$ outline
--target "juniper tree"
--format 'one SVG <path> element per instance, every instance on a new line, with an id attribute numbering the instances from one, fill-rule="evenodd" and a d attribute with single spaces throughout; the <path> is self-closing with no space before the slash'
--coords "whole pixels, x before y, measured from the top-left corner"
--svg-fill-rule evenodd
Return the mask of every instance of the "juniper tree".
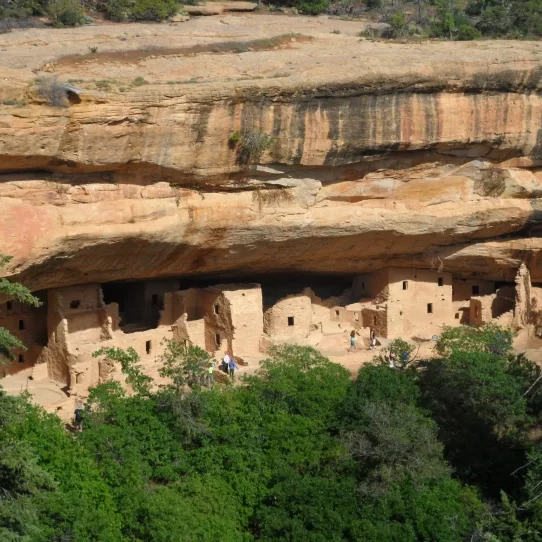
<path id="1" fill-rule="evenodd" d="M 37 307 L 41 306 L 41 301 L 31 293 L 31 291 L 19 283 L 10 281 L 5 278 L 0 278 L 0 297 L 17 300 L 22 303 Z M 7 329 L 0 327 L 0 365 L 8 365 L 13 359 L 13 351 L 15 348 L 26 350 L 26 348 L 21 341 L 10 333 Z M 0 271 L 13 257 L 0 255 Z"/>

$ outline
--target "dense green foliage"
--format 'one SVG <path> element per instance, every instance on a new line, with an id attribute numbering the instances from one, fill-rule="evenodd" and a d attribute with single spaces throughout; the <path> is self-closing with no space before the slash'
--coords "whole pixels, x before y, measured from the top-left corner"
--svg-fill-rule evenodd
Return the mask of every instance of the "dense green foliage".
<path id="1" fill-rule="evenodd" d="M 494 327 L 477 330 L 466 328 L 444 331 L 441 341 L 446 354 L 435 360 L 409 364 L 405 369 L 389 369 L 385 364 L 365 365 L 353 382 L 348 372 L 312 349 L 294 346 L 275 348 L 256 374 L 245 378 L 242 386 L 200 386 L 196 377 L 209 361 L 205 351 L 170 342 L 161 363 L 173 382 L 155 389 L 143 374 L 134 350 L 104 349 L 97 353 L 119 363 L 133 391 L 128 394 L 114 381 L 92 388 L 81 432 L 69 434 L 56 418 L 29 404 L 26 397 L 0 396 L 0 539 L 12 541 L 246 541 L 250 540 L 329 541 L 355 540 L 388 541 L 542 541 L 542 448 L 533 436 L 542 410 L 538 382 L 541 371 L 523 357 L 496 348 L 504 331 Z M 465 344 L 479 345 L 470 352 L 463 350 Z"/>
<path id="2" fill-rule="evenodd" d="M 389 30 L 384 33 L 384 37 L 397 38 L 408 36 L 466 40 L 478 39 L 482 37 L 504 37 L 514 39 L 525 37 L 535 38 L 542 35 L 542 0 L 537 0 L 336 0 L 327 8 L 329 13 L 338 16 L 372 18 L 390 25 Z M 320 5 L 322 0 L 311 0 L 314 6 Z"/>
<path id="3" fill-rule="evenodd" d="M 388 23 L 389 28 L 383 37 L 400 38 L 408 36 L 464 40 L 471 40 L 483 37 L 503 37 L 514 39 L 542 36 L 542 0 L 335 0 L 268 0 L 266 3 L 271 10 L 281 7 L 291 8 L 292 12 L 309 15 L 317 15 L 326 11 L 332 15 L 347 17 L 361 17 Z M 183 4 L 196 4 L 195 0 L 0 0 L 0 22 L 20 20 L 33 16 L 47 16 L 55 26 L 75 26 L 90 21 L 89 16 L 99 12 L 112 21 L 142 20 L 161 21 L 175 14 Z M 2 24 L 0 30 L 10 29 L 9 25 Z"/>
<path id="4" fill-rule="evenodd" d="M 292 8 L 301 13 L 315 15 L 325 11 L 334 16 L 372 19 L 389 24 L 389 30 L 382 35 L 389 38 L 401 38 L 409 36 L 465 40 L 479 39 L 483 37 L 505 37 L 513 39 L 542 36 L 542 0 L 330 0 L 268 0 L 269 7 L 283 6 Z"/>
<path id="5" fill-rule="evenodd" d="M 129 20 L 145 20 L 158 21 L 163 20 L 178 12 L 182 4 L 193 3 L 192 1 L 166 0 L 34 0 L 0 0 L 0 19 L 24 19 L 31 16 L 47 16 L 56 27 L 69 26 L 75 26 L 87 23 L 89 13 L 100 12 L 108 18 L 117 22 Z"/>

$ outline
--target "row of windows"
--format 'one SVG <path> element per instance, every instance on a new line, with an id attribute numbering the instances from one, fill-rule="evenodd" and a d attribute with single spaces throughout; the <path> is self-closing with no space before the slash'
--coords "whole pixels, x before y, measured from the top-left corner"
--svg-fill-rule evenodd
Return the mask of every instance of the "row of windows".
<path id="1" fill-rule="evenodd" d="M 477 285 L 472 285 L 472 295 L 475 296 L 479 295 L 479 286 Z M 445 284 L 442 277 L 438 277 L 438 286 L 441 287 Z M 404 290 L 408 290 L 408 281 L 403 281 L 402 285 L 402 289 Z"/>

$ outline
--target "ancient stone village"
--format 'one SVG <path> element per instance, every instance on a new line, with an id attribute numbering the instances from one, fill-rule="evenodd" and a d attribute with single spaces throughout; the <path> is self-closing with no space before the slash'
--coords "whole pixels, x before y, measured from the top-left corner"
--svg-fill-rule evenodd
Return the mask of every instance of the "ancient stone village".
<path id="1" fill-rule="evenodd" d="M 256 2 L 216 0 L 0 0 L 0 542 L 542 542 L 542 0 L 263 0 Z"/>
<path id="2" fill-rule="evenodd" d="M 26 378 L 40 382 L 52 381 L 66 391 L 66 398 L 85 400 L 89 388 L 112 378 L 123 379 L 119 369 L 110 360 L 93 357 L 92 353 L 103 347 L 134 348 L 151 375 L 156 367 L 156 360 L 163 347 L 163 340 L 168 338 L 199 346 L 220 358 L 226 351 L 245 359 L 258 360 L 272 344 L 290 343 L 317 346 L 326 339 L 345 349 L 352 331 L 359 335 L 364 349 L 368 349 L 370 333 L 374 329 L 380 347 L 397 337 L 428 344 L 438 336 L 443 326 L 469 325 L 478 327 L 491 322 L 514 329 L 537 328 L 542 324 L 542 288 L 532 286 L 529 272 L 523 264 L 518 271 L 514 283 L 501 283 L 487 280 L 457 279 L 447 272 L 427 269 L 393 268 L 355 276 L 351 286 L 338 295 L 320 297 L 309 287 L 285 296 L 286 284 L 264 288 L 259 284 L 234 283 L 184 289 L 182 279 L 177 279 L 80 285 L 47 290 L 36 294 L 44 301 L 41 307 L 33 308 L 11 300 L 0 306 L 0 324 L 28 345 L 28 350 L 14 351 L 16 361 L 2 368 L 6 377 L 24 370 Z M 57 394 L 59 406 L 65 399 Z"/>

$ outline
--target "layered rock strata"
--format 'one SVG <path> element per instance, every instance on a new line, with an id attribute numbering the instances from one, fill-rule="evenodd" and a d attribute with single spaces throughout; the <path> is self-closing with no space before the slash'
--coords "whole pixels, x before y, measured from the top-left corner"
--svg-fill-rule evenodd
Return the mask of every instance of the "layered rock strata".
<path id="1" fill-rule="evenodd" d="M 444 269 L 458 276 L 481 276 L 500 281 L 512 281 L 523 261 L 535 282 L 542 282 L 542 150 L 541 47 L 531 44 L 486 43 L 483 49 L 460 44 L 434 44 L 383 49 L 381 45 L 346 41 L 339 56 L 345 63 L 340 75 L 330 67 L 327 75 L 318 66 L 329 38 L 316 34 L 288 43 L 289 58 L 311 56 L 312 65 L 302 64 L 310 78 L 290 77 L 185 85 L 156 83 L 109 93 L 90 90 L 69 97 L 69 108 L 53 108 L 46 103 L 24 70 L 12 88 L 27 102 L 0 109 L 0 234 L 2 252 L 15 255 L 6 273 L 36 290 L 75 284 L 171 276 L 251 276 L 272 272 L 301 272 L 355 274 L 392 266 Z M 231 135 L 261 132 L 273 137 L 270 146 L 253 165 L 239 164 L 239 146 L 232 145 Z M 71 64 L 49 67 L 63 77 L 84 72 L 84 63 Z M 261 61 L 285 58 L 281 50 L 249 53 Z M 160 67 L 164 57 L 141 61 L 150 73 Z M 209 62 L 227 62 L 227 56 L 207 54 Z M 168 59 L 172 64 L 190 62 L 180 55 Z M 361 50 L 363 60 L 345 60 Z M 9 95 L 5 81 L 0 90 Z"/>

